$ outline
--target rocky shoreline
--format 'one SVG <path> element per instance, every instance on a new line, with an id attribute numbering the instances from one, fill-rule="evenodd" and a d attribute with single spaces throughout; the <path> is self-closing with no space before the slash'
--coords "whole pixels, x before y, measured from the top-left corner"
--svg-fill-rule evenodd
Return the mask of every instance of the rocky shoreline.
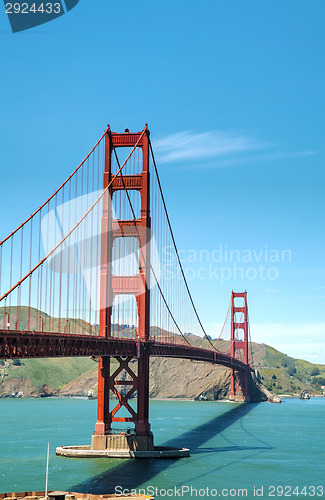
<path id="1" fill-rule="evenodd" d="M 33 397 L 37 398 L 50 397 L 87 397 L 90 390 L 95 398 L 97 394 L 98 366 L 96 360 L 87 358 L 50 358 L 46 359 L 0 360 L 0 397 Z M 150 397 L 161 399 L 181 399 L 215 401 L 223 401 L 229 399 L 230 385 L 230 370 L 222 366 L 184 359 L 162 358 L 152 358 L 150 362 Z M 300 394 L 305 387 L 310 395 L 322 395 L 322 387 L 316 387 L 314 379 L 306 373 L 307 368 L 311 374 L 318 368 L 306 362 L 291 359 L 269 347 L 254 344 L 254 359 L 258 378 L 264 388 L 273 394 L 278 395 L 284 394 L 294 397 Z M 297 365 L 299 373 L 291 375 L 293 363 Z M 256 392 L 254 400 L 259 401 L 263 398 Z M 136 361 L 132 367 L 136 374 L 137 365 Z M 302 363 L 307 363 L 302 373 Z M 319 364 L 318 371 L 322 374 L 322 368 Z M 292 363 L 289 368 L 286 363 Z"/>
<path id="2" fill-rule="evenodd" d="M 188 399 L 193 400 L 197 399 L 210 400 L 226 399 L 229 395 L 230 383 L 230 374 L 229 370 L 219 365 L 213 365 L 196 361 L 177 359 L 153 358 L 151 362 L 150 397 L 162 399 Z M 49 382 L 38 386 L 34 384 L 25 376 L 12 376 L 0 380 L 0 397 L 14 397 L 21 393 L 21 397 L 87 397 L 90 390 L 96 398 L 98 376 L 96 367 L 74 379 L 61 387 L 53 387 Z M 42 381 L 46 382 L 46 372 Z"/>

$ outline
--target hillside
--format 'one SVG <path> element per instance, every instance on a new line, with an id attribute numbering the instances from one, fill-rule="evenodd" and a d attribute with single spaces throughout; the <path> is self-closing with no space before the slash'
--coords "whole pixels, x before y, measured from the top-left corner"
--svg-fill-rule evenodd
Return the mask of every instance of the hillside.
<path id="1" fill-rule="evenodd" d="M 10 395 L 14 392 L 22 391 L 26 397 L 30 397 L 45 396 L 53 393 L 58 394 L 65 385 L 78 377 L 93 368 L 94 363 L 89 358 L 51 358 L 47 359 L 33 359 L 11 360 L 0 360 L 0 396 Z"/>
<path id="2" fill-rule="evenodd" d="M 92 389 L 96 396 L 97 384 L 97 362 L 88 358 L 57 358 L 48 359 L 0 360 L 0 397 L 8 397 L 13 393 L 22 392 L 25 397 L 42 397 L 51 395 L 64 396 L 87 396 L 88 390 Z M 230 371 L 222 366 L 187 360 L 160 358 L 151 358 L 151 364 L 150 397 L 157 398 L 224 399 L 229 397 Z M 313 395 L 320 395 L 322 391 L 321 386 L 325 381 L 325 365 L 315 365 L 306 361 L 294 359 L 265 344 L 252 343 L 252 348 L 255 366 L 259 371 L 261 383 L 274 394 L 298 395 L 304 387 Z M 192 342 L 203 347 L 207 346 L 208 342 L 204 339 L 190 335 Z M 224 346 L 226 349 L 229 342 L 224 341 Z M 136 371 L 136 362 L 134 367 Z"/>
<path id="3" fill-rule="evenodd" d="M 0 360 L 0 397 L 6 397 L 19 392 L 23 393 L 24 397 L 43 397 L 51 395 L 64 396 L 86 396 L 91 388 L 96 396 L 97 384 L 97 362 L 88 358 L 54 358 L 44 359 Z M 222 366 L 188 360 L 151 358 L 150 397 L 161 398 L 221 399 L 229 397 L 230 371 Z M 322 393 L 321 385 L 325 385 L 325 365 L 315 365 L 306 361 L 294 359 L 265 344 L 251 343 L 250 362 L 258 370 L 260 381 L 268 390 L 275 394 L 298 395 L 304 387 L 312 394 L 317 395 Z M 33 308 L 29 311 L 26 307 L 6 309 L 6 314 L 10 313 L 10 323 L 15 324 L 19 323 L 21 329 L 27 329 L 29 315 L 31 329 L 39 330 L 43 328 L 49 331 L 58 331 L 59 320 Z M 81 320 L 66 320 L 70 333 L 89 333 L 91 328 L 93 334 L 97 331 L 97 327 Z M 209 340 L 190 334 L 185 334 L 190 343 L 199 347 L 210 348 Z M 230 341 L 219 339 L 218 350 L 230 352 Z M 152 327 L 151 333 L 168 336 L 168 332 Z M 134 332 L 125 324 L 124 333 L 134 336 Z M 0 317 L 5 310 L 0 307 Z M 136 362 L 133 369 L 136 370 Z M 117 325 L 113 325 L 113 330 Z"/>
<path id="4" fill-rule="evenodd" d="M 307 361 L 293 358 L 276 350 L 274 348 L 264 344 L 253 344 L 253 348 L 256 352 L 255 359 L 255 365 L 260 372 L 262 382 L 266 388 L 276 394 L 296 395 L 301 393 L 302 389 L 306 388 L 311 395 L 320 395 L 323 391 L 321 386 L 325 385 L 325 365 L 314 364 Z"/>

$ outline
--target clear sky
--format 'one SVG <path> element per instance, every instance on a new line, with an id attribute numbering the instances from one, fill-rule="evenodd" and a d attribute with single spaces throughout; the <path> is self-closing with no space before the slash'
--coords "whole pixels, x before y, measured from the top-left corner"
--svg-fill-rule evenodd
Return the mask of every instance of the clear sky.
<path id="1" fill-rule="evenodd" d="M 160 174 L 177 242 L 201 318 L 210 334 L 217 335 L 226 313 L 231 290 L 247 290 L 253 340 L 273 345 L 287 354 L 325 364 L 324 165 L 325 5 L 323 0 L 284 0 L 272 2 L 257 0 L 230 0 L 113 2 L 109 0 L 82 0 L 67 14 L 40 27 L 13 35 L 2 3 L 0 9 L 1 76 L 1 177 L 0 192 L 1 238 L 5 236 L 45 200 L 89 151 L 109 122 L 113 131 L 140 130 L 148 122 L 159 163 Z"/>

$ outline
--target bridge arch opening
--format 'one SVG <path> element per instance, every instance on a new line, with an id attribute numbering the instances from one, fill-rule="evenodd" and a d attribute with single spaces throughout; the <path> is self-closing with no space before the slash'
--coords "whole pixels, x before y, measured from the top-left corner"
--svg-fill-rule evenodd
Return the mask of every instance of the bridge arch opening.
<path id="1" fill-rule="evenodd" d="M 235 296 L 233 299 L 233 305 L 235 308 L 240 307 L 245 307 L 245 298 L 240 296 Z"/>
<path id="2" fill-rule="evenodd" d="M 112 274 L 118 276 L 133 276 L 139 274 L 139 243 L 136 237 L 121 237 L 115 239 L 113 245 L 112 270 Z"/>
<path id="3" fill-rule="evenodd" d="M 142 170 L 143 160 L 143 153 L 141 147 L 136 147 L 134 151 L 129 159 L 125 165 L 123 169 L 123 175 L 134 175 L 141 174 Z M 119 170 L 119 169 L 132 151 L 132 147 L 122 146 L 124 147 L 116 147 L 112 154 L 112 158 L 111 171 L 114 176 Z M 118 163 L 116 159 L 115 153 L 115 151 L 118 157 Z"/>
<path id="4" fill-rule="evenodd" d="M 111 335 L 115 338 L 136 340 L 138 335 L 138 309 L 135 296 L 131 294 L 119 294 L 114 297 L 114 301 L 112 309 L 112 314 Z"/>
<path id="5" fill-rule="evenodd" d="M 234 319 L 235 323 L 244 324 L 245 320 L 245 314 L 242 312 L 235 312 L 234 315 Z"/>
<path id="6" fill-rule="evenodd" d="M 243 328 L 237 328 L 235 332 L 235 336 L 236 340 L 243 341 L 244 341 L 244 338 L 245 332 Z"/>
<path id="7" fill-rule="evenodd" d="M 139 190 L 126 190 L 118 190 L 113 193 L 112 205 L 113 207 L 113 218 L 122 221 L 129 221 L 134 220 L 134 216 L 135 214 L 135 219 L 139 219 L 141 215 L 141 196 Z"/>

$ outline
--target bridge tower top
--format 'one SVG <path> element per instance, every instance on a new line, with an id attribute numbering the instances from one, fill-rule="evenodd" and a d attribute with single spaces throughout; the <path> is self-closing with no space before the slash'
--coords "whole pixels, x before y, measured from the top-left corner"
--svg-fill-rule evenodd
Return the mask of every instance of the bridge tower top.
<path id="1" fill-rule="evenodd" d="M 139 321 L 138 328 L 138 338 L 144 341 L 148 340 L 150 335 L 149 329 L 150 303 L 149 285 L 150 267 L 150 255 L 149 232 L 151 227 L 150 210 L 150 185 L 149 162 L 149 138 L 150 134 L 147 124 L 142 132 L 130 133 L 128 129 L 123 133 L 111 132 L 109 127 L 105 137 L 105 165 L 103 183 L 103 189 L 108 188 L 107 202 L 103 205 L 102 228 L 102 235 L 108 235 L 102 239 L 101 250 L 101 278 L 100 301 L 101 299 L 99 330 L 100 336 L 111 337 L 111 327 L 112 305 L 116 296 L 126 294 L 135 296 L 137 304 Z M 135 238 L 139 245 L 139 273 L 132 276 L 120 276 L 112 274 L 112 255 L 114 239 L 123 238 Z M 112 171 L 112 156 L 117 148 L 142 148 L 142 168 L 140 173 L 130 175 L 120 174 L 116 176 Z M 140 219 L 133 212 L 133 218 L 130 220 L 112 219 L 112 203 L 114 192 L 123 191 L 128 198 L 130 190 L 139 191 L 141 200 Z"/>

